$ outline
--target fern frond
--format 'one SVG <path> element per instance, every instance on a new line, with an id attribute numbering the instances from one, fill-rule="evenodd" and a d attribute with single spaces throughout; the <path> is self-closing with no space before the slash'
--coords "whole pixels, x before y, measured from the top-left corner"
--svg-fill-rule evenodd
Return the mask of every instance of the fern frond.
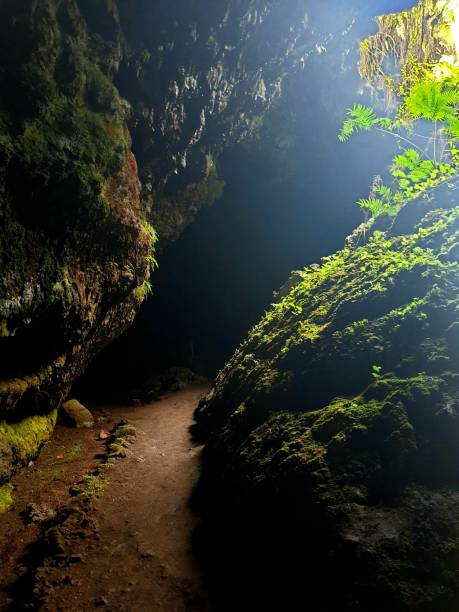
<path id="1" fill-rule="evenodd" d="M 343 124 L 341 131 L 338 137 L 340 142 L 346 142 L 353 135 L 354 131 L 354 124 L 353 120 L 349 119 L 346 119 Z"/>
<path id="2" fill-rule="evenodd" d="M 393 126 L 393 121 L 390 119 L 385 117 L 377 118 L 375 124 L 386 129 L 391 129 Z"/>
<path id="3" fill-rule="evenodd" d="M 401 170 L 405 169 L 412 170 L 416 168 L 421 162 L 421 158 L 419 154 L 416 150 L 412 149 L 407 149 L 401 154 L 393 158 L 393 170 Z"/>
<path id="4" fill-rule="evenodd" d="M 363 198 L 358 201 L 359 206 L 363 209 L 369 212 L 373 218 L 377 218 L 383 215 L 395 216 L 400 208 L 391 202 L 393 201 L 386 201 L 378 198 L 370 197 L 368 198 Z"/>
<path id="5" fill-rule="evenodd" d="M 348 118 L 343 123 L 341 131 L 338 137 L 341 142 L 347 141 L 355 132 L 364 131 L 369 131 L 376 125 L 383 126 L 387 128 L 391 126 L 391 121 L 387 118 L 382 118 L 377 116 L 373 108 L 361 104 L 357 104 L 347 110 Z"/>
<path id="6" fill-rule="evenodd" d="M 374 189 L 374 193 L 375 193 L 381 196 L 385 202 L 389 203 L 392 202 L 393 197 L 392 190 L 388 187 L 382 184 L 381 184 Z"/>
<path id="7" fill-rule="evenodd" d="M 447 86 L 438 81 L 426 80 L 414 85 L 405 101 L 405 105 L 408 112 L 413 119 L 418 119 L 422 118 L 434 121 L 444 121 L 453 116 L 455 107 L 459 102 L 459 92 L 455 87 Z"/>
<path id="8" fill-rule="evenodd" d="M 451 137 L 455 139 L 459 139 L 459 118 L 455 117 L 452 117 L 448 119 L 448 126 L 447 130 Z"/>

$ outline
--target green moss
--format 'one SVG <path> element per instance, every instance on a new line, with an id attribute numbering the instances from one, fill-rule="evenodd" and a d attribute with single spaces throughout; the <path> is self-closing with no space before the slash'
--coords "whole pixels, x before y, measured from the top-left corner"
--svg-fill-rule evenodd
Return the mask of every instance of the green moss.
<path id="1" fill-rule="evenodd" d="M 99 472 L 94 474 L 88 474 L 77 484 L 71 487 L 70 494 L 73 496 L 83 495 L 91 498 L 99 496 L 107 485 L 108 481 L 106 477 L 104 477 Z"/>
<path id="2" fill-rule="evenodd" d="M 50 437 L 55 427 L 57 416 L 57 410 L 54 410 L 46 415 L 36 415 L 28 417 L 16 423 L 8 423 L 5 421 L 0 421 L 0 435 L 12 450 L 13 456 L 13 468 L 27 464 L 31 460 L 35 459 L 41 447 Z"/>
<path id="3" fill-rule="evenodd" d="M 6 484 L 0 487 L 0 514 L 6 512 L 14 502 L 13 495 L 13 486 L 10 484 Z"/>
<path id="4" fill-rule="evenodd" d="M 73 461 L 78 458 L 85 452 L 85 448 L 82 444 L 78 442 L 69 447 L 65 449 L 64 458 L 65 461 Z"/>
<path id="5" fill-rule="evenodd" d="M 109 482 L 107 474 L 110 468 L 114 463 L 116 459 L 127 457 L 126 449 L 133 441 L 136 435 L 136 431 L 135 427 L 126 421 L 122 420 L 114 426 L 107 441 L 106 448 L 101 464 L 95 469 L 84 477 L 81 481 L 71 487 L 70 492 L 71 496 L 77 496 L 81 495 L 90 498 L 96 497 L 100 495 Z"/>

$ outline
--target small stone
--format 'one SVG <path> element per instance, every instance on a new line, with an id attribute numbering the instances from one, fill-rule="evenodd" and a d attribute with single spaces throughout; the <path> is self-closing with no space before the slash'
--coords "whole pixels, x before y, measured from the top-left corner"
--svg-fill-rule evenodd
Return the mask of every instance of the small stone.
<path id="1" fill-rule="evenodd" d="M 83 559 L 82 555 L 78 554 L 71 554 L 68 559 L 69 563 L 79 563 L 83 562 L 84 559 Z"/>
<path id="2" fill-rule="evenodd" d="M 105 430 L 101 430 L 99 433 L 99 440 L 107 440 L 110 435 L 110 433 L 109 432 Z"/>
<path id="3" fill-rule="evenodd" d="M 106 606 L 108 605 L 108 601 L 106 597 L 102 596 L 95 599 L 94 604 L 98 607 Z"/>
<path id="4" fill-rule="evenodd" d="M 138 549 L 137 548 L 139 554 L 142 559 L 150 559 L 154 557 L 154 553 L 151 551 L 146 549 L 142 546 L 139 546 Z"/>
<path id="5" fill-rule="evenodd" d="M 59 414 L 60 421 L 65 425 L 77 428 L 90 428 L 94 426 L 94 418 L 87 408 L 86 408 L 79 402 L 75 399 L 71 399 L 62 404 Z"/>
<path id="6" fill-rule="evenodd" d="M 49 507 L 45 504 L 29 503 L 21 514 L 23 521 L 27 524 L 31 524 L 42 523 L 49 520 L 53 519 L 57 513 L 53 509 Z"/>

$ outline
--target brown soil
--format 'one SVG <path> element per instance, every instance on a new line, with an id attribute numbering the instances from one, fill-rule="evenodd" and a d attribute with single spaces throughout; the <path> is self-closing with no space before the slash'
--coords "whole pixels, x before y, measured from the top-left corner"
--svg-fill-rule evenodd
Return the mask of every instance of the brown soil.
<path id="1" fill-rule="evenodd" d="M 198 520 L 187 505 L 199 474 L 200 449 L 192 443 L 189 432 L 194 410 L 205 388 L 192 387 L 172 394 L 156 402 L 139 407 L 119 406 L 104 407 L 104 413 L 110 415 L 109 420 L 126 419 L 137 427 L 137 438 L 129 449 L 127 458 L 118 461 L 109 471 L 109 483 L 100 497 L 94 502 L 91 516 L 97 522 L 96 538 L 82 539 L 74 552 L 77 562 L 65 569 L 66 580 L 55 582 L 40 610 L 88 610 L 97 609 L 117 611 L 185 612 L 209 610 L 192 550 L 192 535 Z M 55 436 L 45 449 L 36 465 L 24 471 L 14 481 L 17 491 L 15 508 L 1 517 L 0 526 L 0 552 L 2 559 L 0 605 L 6 601 L 5 588 L 17 572 L 19 559 L 25 548 L 38 534 L 39 527 L 24 527 L 18 515 L 28 502 L 38 501 L 54 507 L 68 500 L 67 489 L 96 463 L 95 455 L 102 450 L 102 443 L 96 440 L 99 430 L 106 427 L 101 424 L 96 430 L 82 432 L 57 428 Z M 76 443 L 84 448 L 84 452 L 76 453 Z M 67 455 L 66 467 L 61 464 Z"/>

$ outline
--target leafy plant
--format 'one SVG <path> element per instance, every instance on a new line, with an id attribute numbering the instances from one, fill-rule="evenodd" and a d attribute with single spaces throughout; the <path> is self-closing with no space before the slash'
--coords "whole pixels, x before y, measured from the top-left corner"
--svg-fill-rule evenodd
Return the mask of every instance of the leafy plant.
<path id="1" fill-rule="evenodd" d="M 430 79 L 426 79 L 415 84 L 411 89 L 405 101 L 405 106 L 408 112 L 413 119 L 417 119 L 422 118 L 433 121 L 444 121 L 454 116 L 455 109 L 455 105 L 459 103 L 459 92 L 457 88 L 447 84 Z"/>
<path id="2" fill-rule="evenodd" d="M 435 185 L 440 181 L 448 178 L 454 174 L 455 170 L 451 164 L 438 164 L 431 160 L 422 160 L 418 152 L 413 149 L 407 149 L 401 154 L 395 157 L 393 160 L 391 171 L 393 177 L 398 179 L 400 189 L 403 195 L 407 197 L 415 195 L 420 191 L 425 191 L 426 189 Z"/>
<path id="3" fill-rule="evenodd" d="M 348 117 L 344 122 L 338 139 L 342 142 L 346 142 L 355 133 L 361 131 L 370 131 L 373 127 L 378 126 L 389 128 L 392 122 L 389 118 L 379 117 L 376 114 L 373 108 L 361 104 L 357 104 L 347 110 Z"/>
<path id="4" fill-rule="evenodd" d="M 151 272 L 158 268 L 159 265 L 156 259 L 153 255 L 149 255 L 145 258 Z"/>
<path id="5" fill-rule="evenodd" d="M 403 153 L 395 157 L 392 164 L 391 172 L 394 177 L 398 178 L 401 187 L 408 187 L 412 183 L 417 183 L 428 180 L 433 175 L 437 172 L 435 168 L 435 163 L 431 160 L 422 160 L 420 154 L 414 149 L 406 149 Z"/>
<path id="6" fill-rule="evenodd" d="M 368 198 L 359 199 L 358 203 L 367 215 L 376 218 L 382 215 L 395 216 L 401 207 L 427 190 L 454 176 L 459 171 L 459 151 L 454 141 L 459 138 L 459 117 L 457 113 L 459 102 L 459 72 L 455 69 L 443 64 L 441 74 L 425 65 L 418 71 L 409 70 L 399 87 L 398 92 L 402 97 L 402 103 L 398 115 L 394 121 L 384 117 L 378 117 L 373 108 L 358 104 L 347 110 L 347 116 L 338 137 L 341 142 L 345 142 L 355 133 L 375 129 L 391 136 L 401 143 L 406 143 L 410 146 L 392 159 L 391 174 L 398 188 L 394 194 L 389 187 L 379 184 L 374 186 Z M 414 132 L 414 122 L 420 119 L 424 119 L 433 123 L 432 132 L 430 138 Z M 419 143 L 423 138 L 423 146 Z"/>
<path id="7" fill-rule="evenodd" d="M 394 202 L 393 194 L 390 188 L 382 184 L 376 184 L 373 188 L 369 198 L 363 198 L 358 201 L 359 206 L 365 211 L 368 211 L 371 217 L 377 218 L 385 214 L 389 216 L 395 216 L 399 209 L 398 205 Z"/>

